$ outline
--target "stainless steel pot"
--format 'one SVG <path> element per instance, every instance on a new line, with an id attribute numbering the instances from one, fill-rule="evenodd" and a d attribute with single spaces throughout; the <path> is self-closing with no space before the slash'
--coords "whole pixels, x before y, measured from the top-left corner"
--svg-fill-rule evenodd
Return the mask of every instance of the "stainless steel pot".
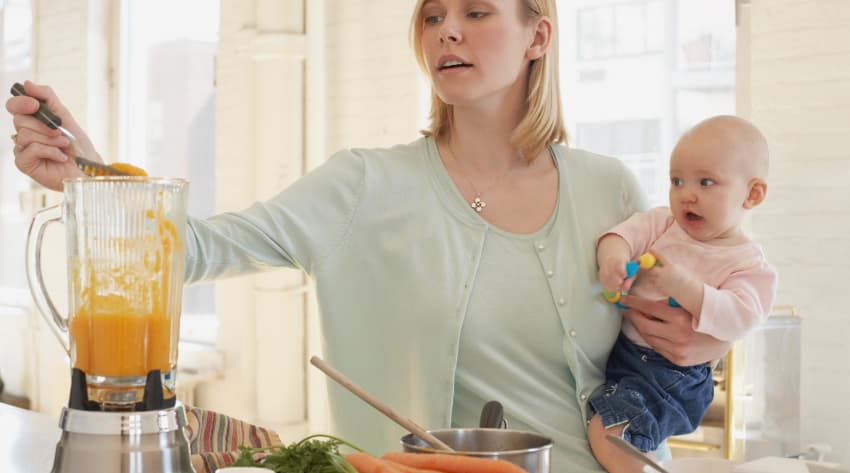
<path id="1" fill-rule="evenodd" d="M 496 401 L 490 401 L 483 407 L 479 428 L 468 428 L 429 430 L 428 432 L 451 447 L 455 452 L 434 449 L 429 444 L 412 434 L 404 435 L 400 440 L 404 451 L 419 453 L 443 453 L 504 460 L 519 466 L 529 473 L 550 473 L 550 452 L 552 445 L 551 439 L 531 432 L 504 429 L 507 425 L 503 417 L 502 405 Z"/>
<path id="2" fill-rule="evenodd" d="M 401 440 L 404 451 L 408 452 L 429 453 L 445 453 L 504 460 L 519 466 L 531 473 L 550 473 L 550 450 L 553 442 L 548 438 L 533 433 L 521 431 L 489 428 L 467 428 L 465 429 L 451 429 L 431 430 L 427 431 L 450 446 L 456 452 L 448 452 L 434 449 L 417 437 L 412 434 L 405 435 Z"/>

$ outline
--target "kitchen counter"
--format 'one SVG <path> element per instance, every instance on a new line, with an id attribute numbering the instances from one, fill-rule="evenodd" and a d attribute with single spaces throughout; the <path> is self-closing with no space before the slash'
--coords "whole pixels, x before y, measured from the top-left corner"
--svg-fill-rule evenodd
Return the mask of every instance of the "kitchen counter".
<path id="1" fill-rule="evenodd" d="M 53 465 L 54 451 L 60 436 L 60 430 L 58 426 L 58 419 L 43 414 L 21 409 L 7 404 L 0 403 L 0 472 L 7 473 L 49 473 Z"/>

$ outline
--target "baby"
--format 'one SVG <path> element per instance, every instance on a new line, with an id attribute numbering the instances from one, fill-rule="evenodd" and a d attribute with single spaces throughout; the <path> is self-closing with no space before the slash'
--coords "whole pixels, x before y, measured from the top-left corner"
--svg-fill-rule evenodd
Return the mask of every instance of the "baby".
<path id="1" fill-rule="evenodd" d="M 693 316 L 693 329 L 727 342 L 740 339 L 767 317 L 773 302 L 777 280 L 777 273 L 767 262 L 760 246 L 748 238 L 741 226 L 745 212 L 761 203 L 767 193 L 768 149 L 766 140 L 756 127 L 745 120 L 731 116 L 717 116 L 699 123 L 681 137 L 671 154 L 669 206 L 637 214 L 603 234 L 597 242 L 598 277 L 606 293 L 630 290 L 633 295 L 656 300 L 672 299 Z M 625 455 L 604 437 L 608 434 L 620 436 L 643 452 L 653 452 L 668 436 L 688 433 L 695 430 L 713 397 L 713 385 L 710 364 L 687 367 L 677 366 L 652 350 L 628 321 L 624 320 L 622 330 L 608 360 L 605 384 L 588 400 L 593 414 L 588 427 L 589 440 L 596 459 L 612 473 L 641 471 L 640 464 Z M 647 252 L 653 253 L 657 260 L 656 267 L 640 271 L 637 277 L 627 278 L 626 263 Z"/>

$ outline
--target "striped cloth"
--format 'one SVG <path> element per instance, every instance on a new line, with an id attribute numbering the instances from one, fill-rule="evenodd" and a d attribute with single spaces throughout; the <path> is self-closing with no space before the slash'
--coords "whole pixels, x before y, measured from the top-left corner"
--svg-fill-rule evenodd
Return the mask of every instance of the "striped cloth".
<path id="1" fill-rule="evenodd" d="M 188 438 L 192 463 L 197 473 L 214 473 L 217 468 L 229 465 L 237 459 L 239 454 L 238 446 L 248 446 L 256 448 L 282 444 L 278 435 L 273 431 L 209 410 L 186 406 L 187 423 L 186 434 Z"/>

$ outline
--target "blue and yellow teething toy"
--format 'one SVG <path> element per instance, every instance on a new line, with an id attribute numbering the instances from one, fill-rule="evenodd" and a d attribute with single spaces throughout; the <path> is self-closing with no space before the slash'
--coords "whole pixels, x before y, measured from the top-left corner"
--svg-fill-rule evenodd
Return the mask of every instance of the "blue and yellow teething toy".
<path id="1" fill-rule="evenodd" d="M 650 269 L 656 266 L 660 266 L 660 263 L 654 255 L 650 253 L 644 253 L 638 257 L 638 259 L 634 261 L 630 261 L 626 263 L 626 280 L 632 277 L 637 273 L 639 269 Z M 604 299 L 622 309 L 629 309 L 619 301 L 623 293 L 619 292 L 602 291 L 602 295 Z M 680 307 L 673 297 L 668 297 L 668 304 L 672 307 Z"/>

